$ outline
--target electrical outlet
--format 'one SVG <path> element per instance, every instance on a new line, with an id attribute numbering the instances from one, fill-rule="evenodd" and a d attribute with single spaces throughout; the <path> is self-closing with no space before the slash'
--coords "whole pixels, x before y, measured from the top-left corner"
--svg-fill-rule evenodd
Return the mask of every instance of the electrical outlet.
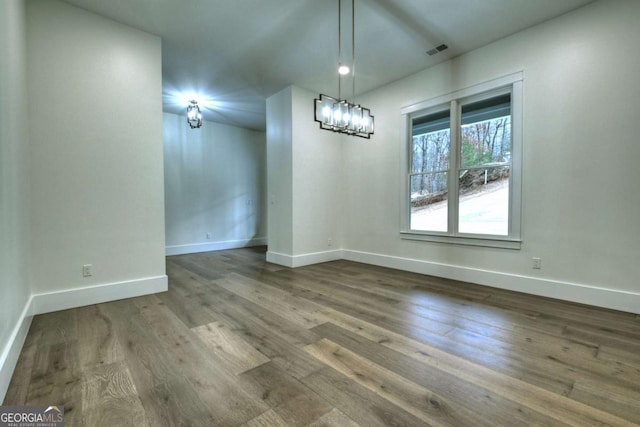
<path id="1" fill-rule="evenodd" d="M 332 240 L 333 239 L 329 238 L 327 243 L 328 243 L 329 248 L 331 245 L 332 247 Z"/>
<path id="2" fill-rule="evenodd" d="M 83 277 L 88 277 L 92 276 L 92 264 L 84 264 L 83 267 L 82 272 L 83 270 Z"/>
<path id="3" fill-rule="evenodd" d="M 541 258 L 537 257 L 533 257 L 532 260 L 532 268 L 535 269 L 541 269 L 542 267 L 542 262 Z"/>
<path id="4" fill-rule="evenodd" d="M 213 237 L 212 236 L 210 232 L 209 232 L 207 233 L 206 234 L 206 239 L 209 240 Z"/>

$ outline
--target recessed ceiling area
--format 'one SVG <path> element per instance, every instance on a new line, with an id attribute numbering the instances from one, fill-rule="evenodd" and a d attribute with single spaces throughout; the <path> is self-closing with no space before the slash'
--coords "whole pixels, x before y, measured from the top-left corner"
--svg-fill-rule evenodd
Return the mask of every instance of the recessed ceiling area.
<path id="1" fill-rule="evenodd" d="M 191 98 L 198 98 L 205 118 L 203 119 L 258 130 L 266 128 L 265 99 L 291 84 L 317 92 L 337 96 L 338 27 L 337 22 L 338 0 L 324 0 L 64 0 L 68 3 L 138 29 L 160 36 L 162 41 L 163 111 L 183 114 Z M 356 94 L 369 91 L 587 4 L 592 0 L 356 0 L 355 28 L 356 60 Z M 445 43 L 449 48 L 430 57 L 426 52 Z"/>

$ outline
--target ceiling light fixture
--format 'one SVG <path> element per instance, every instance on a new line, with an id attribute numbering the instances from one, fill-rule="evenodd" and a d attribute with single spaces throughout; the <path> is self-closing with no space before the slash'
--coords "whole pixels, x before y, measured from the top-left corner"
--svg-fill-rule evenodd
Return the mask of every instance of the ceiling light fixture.
<path id="1" fill-rule="evenodd" d="M 202 126 L 202 114 L 196 100 L 190 100 L 190 104 L 187 108 L 187 121 L 192 129 L 199 128 Z"/>
<path id="2" fill-rule="evenodd" d="M 351 31 L 352 54 L 350 71 L 348 66 L 342 64 L 341 46 L 342 26 L 342 0 L 338 0 L 338 42 L 339 46 L 338 61 L 338 99 L 322 94 L 314 101 L 314 120 L 319 122 L 320 128 L 359 137 L 369 139 L 374 132 L 374 118 L 368 109 L 341 98 L 341 81 L 342 75 L 347 75 L 351 70 L 352 86 L 352 96 L 355 97 L 355 0 L 351 0 L 351 16 L 352 20 Z"/>

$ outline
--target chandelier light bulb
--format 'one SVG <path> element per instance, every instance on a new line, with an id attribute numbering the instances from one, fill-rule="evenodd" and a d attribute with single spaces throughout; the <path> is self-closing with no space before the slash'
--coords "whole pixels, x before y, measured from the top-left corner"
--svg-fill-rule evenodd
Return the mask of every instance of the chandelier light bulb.
<path id="1" fill-rule="evenodd" d="M 187 121 L 189 125 L 192 129 L 200 128 L 202 125 L 202 114 L 196 100 L 192 100 L 187 108 Z"/>

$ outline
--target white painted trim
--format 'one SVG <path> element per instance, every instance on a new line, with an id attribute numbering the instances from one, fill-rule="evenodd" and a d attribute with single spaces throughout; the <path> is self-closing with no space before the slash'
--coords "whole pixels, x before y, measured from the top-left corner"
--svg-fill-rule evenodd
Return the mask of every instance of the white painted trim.
<path id="1" fill-rule="evenodd" d="M 343 251 L 339 249 L 335 250 L 327 251 L 291 256 L 293 255 L 289 255 L 268 251 L 266 261 L 272 263 L 281 265 L 292 268 L 338 260 L 343 259 Z"/>
<path id="2" fill-rule="evenodd" d="M 95 304 L 167 291 L 168 289 L 168 277 L 165 275 L 120 282 L 101 284 L 78 288 L 67 289 L 59 291 L 32 295 L 31 308 L 30 314 L 34 315 Z"/>
<path id="3" fill-rule="evenodd" d="M 350 250 L 343 250 L 344 259 L 369 264 L 473 283 L 541 296 L 564 300 L 633 313 L 640 314 L 640 293 L 609 289 L 555 280 L 478 269 L 474 268 L 430 262 L 426 261 L 365 252 Z"/>
<path id="4" fill-rule="evenodd" d="M 6 393 L 34 315 L 111 301 L 167 291 L 169 278 L 165 275 L 119 282 L 69 289 L 53 292 L 31 295 L 16 323 L 14 329 L 0 355 L 0 403 L 4 401 Z"/>
<path id="5" fill-rule="evenodd" d="M 461 235 L 450 235 L 413 231 L 401 231 L 400 234 L 402 239 L 409 240 L 422 241 L 473 246 L 487 247 L 519 250 L 521 247 L 522 241 L 518 239 L 501 239 L 490 236 L 485 237 Z"/>
<path id="6" fill-rule="evenodd" d="M 167 246 L 165 252 L 167 256 L 179 255 L 193 253 L 206 252 L 211 251 L 233 249 L 247 247 L 267 245 L 267 237 L 261 237 L 259 238 L 213 242 L 199 243 L 180 245 Z"/>
<path id="7" fill-rule="evenodd" d="M 447 264 L 380 254 L 344 249 L 299 255 L 294 256 L 268 251 L 266 261 L 292 268 L 342 259 L 417 273 L 484 285 L 519 292 L 617 310 L 632 313 L 640 314 L 640 293 L 610 289 L 587 285 L 556 280 L 500 272 Z"/>
<path id="8" fill-rule="evenodd" d="M 0 404 L 4 401 L 12 376 L 18 361 L 19 357 L 30 327 L 33 316 L 31 314 L 32 297 L 30 297 L 26 303 L 11 334 L 0 355 Z"/>
<path id="9" fill-rule="evenodd" d="M 281 265 L 287 267 L 293 267 L 293 256 L 275 252 L 267 251 L 266 256 L 266 261 L 270 263 Z"/>
<path id="10" fill-rule="evenodd" d="M 492 91 L 499 88 L 509 86 L 524 79 L 524 75 L 523 71 L 519 71 L 510 74 L 477 84 L 458 90 L 421 102 L 417 103 L 401 108 L 401 115 L 410 114 L 425 109 L 448 103 L 456 99 L 464 98 L 486 92 Z"/>

